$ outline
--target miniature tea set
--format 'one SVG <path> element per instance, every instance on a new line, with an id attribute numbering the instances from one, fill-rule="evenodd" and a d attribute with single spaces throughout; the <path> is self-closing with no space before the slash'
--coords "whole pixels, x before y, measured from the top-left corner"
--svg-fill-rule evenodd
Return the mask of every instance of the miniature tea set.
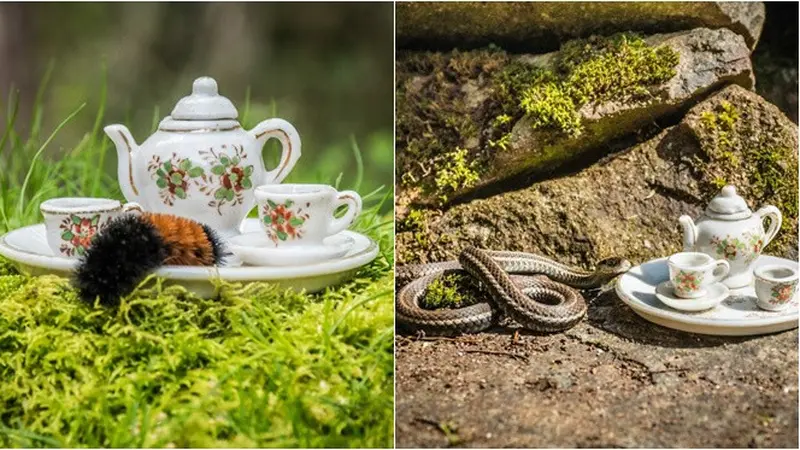
<path id="1" fill-rule="evenodd" d="M 191 94 L 178 102 L 170 115 L 161 121 L 156 132 L 139 145 L 124 125 L 109 125 L 104 130 L 116 146 L 118 157 L 118 180 L 127 205 L 115 200 L 95 198 L 61 198 L 46 200 L 40 207 L 46 222 L 11 231 L 0 238 L 0 254 L 14 261 L 25 271 L 34 274 L 71 272 L 97 232 L 117 215 L 133 211 L 157 212 L 186 217 L 213 228 L 225 241 L 233 256 L 223 267 L 166 266 L 156 270 L 156 275 L 181 284 L 203 296 L 213 292 L 213 279 L 237 282 L 273 281 L 285 287 L 313 292 L 347 279 L 377 256 L 378 245 L 364 235 L 348 230 L 361 211 L 361 197 L 354 191 L 337 192 L 332 186 L 313 184 L 280 184 L 293 169 L 301 154 L 301 140 L 295 128 L 287 121 L 275 118 L 265 120 L 247 132 L 237 120 L 238 112 L 230 100 L 219 94 L 216 80 L 202 76 L 194 81 Z M 281 143 L 281 158 L 275 169 L 267 170 L 262 159 L 262 147 L 270 137 Z M 258 219 L 246 217 L 253 207 L 258 207 Z M 343 216 L 336 219 L 335 212 L 342 207 L 348 208 Z"/>
<path id="2" fill-rule="evenodd" d="M 724 335 L 743 335 L 764 334 L 798 327 L 798 262 L 762 254 L 764 248 L 776 237 L 782 222 L 781 212 L 775 206 L 766 206 L 753 213 L 733 186 L 725 186 L 695 222 L 689 216 L 680 216 L 679 221 L 683 228 L 683 251 L 667 257 L 653 260 L 633 268 L 619 278 L 616 288 L 619 297 L 643 318 L 663 326 L 696 333 Z M 770 220 L 765 231 L 763 223 L 765 218 Z"/>

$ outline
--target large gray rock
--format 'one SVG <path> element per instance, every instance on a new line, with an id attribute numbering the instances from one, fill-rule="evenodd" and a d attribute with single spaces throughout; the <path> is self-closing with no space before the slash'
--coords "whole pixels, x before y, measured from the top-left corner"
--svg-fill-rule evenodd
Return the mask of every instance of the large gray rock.
<path id="1" fill-rule="evenodd" d="M 547 51 L 556 49 L 562 41 L 597 34 L 607 34 L 619 31 L 638 31 L 650 34 L 683 30 L 700 27 L 729 29 L 743 36 L 750 50 L 755 47 L 764 24 L 765 8 L 762 2 L 619 2 L 611 3 L 589 2 L 454 2 L 400 2 L 396 7 L 398 45 L 403 47 L 428 48 L 477 47 L 492 43 L 521 48 L 527 51 Z"/>
<path id="2" fill-rule="evenodd" d="M 639 86 L 647 95 L 627 95 L 581 105 L 576 114 L 582 128 L 579 137 L 548 126 L 532 129 L 530 119 L 519 112 L 512 112 L 508 138 L 502 149 L 493 145 L 493 140 L 498 140 L 496 120 L 502 114 L 509 114 L 507 103 L 519 103 L 519 98 L 504 98 L 504 75 L 519 66 L 556 71 L 556 67 L 575 49 L 567 45 L 562 52 L 539 55 L 510 55 L 500 52 L 470 51 L 444 54 L 433 52 L 402 52 L 398 55 L 397 142 L 397 174 L 400 181 L 398 206 L 402 210 L 406 204 L 436 204 L 441 198 L 438 188 L 432 188 L 437 172 L 453 149 L 460 148 L 468 153 L 466 159 L 476 166 L 477 178 L 447 193 L 450 200 L 518 174 L 547 175 L 565 164 L 588 157 L 596 159 L 610 151 L 610 142 L 631 134 L 662 117 L 684 111 L 714 90 L 731 83 L 750 89 L 754 83 L 748 48 L 743 38 L 727 29 L 700 29 L 650 37 L 645 40 L 651 47 L 665 46 L 673 50 L 678 58 L 674 76 L 662 84 Z M 611 67 L 607 71 L 624 71 L 626 67 Z M 609 77 L 625 76 L 614 72 Z"/>
<path id="3" fill-rule="evenodd" d="M 691 109 L 679 124 L 664 130 L 652 139 L 612 155 L 577 173 L 537 183 L 527 188 L 456 206 L 439 215 L 428 214 L 422 223 L 401 222 L 397 239 L 397 264 L 454 259 L 465 246 L 474 245 L 488 249 L 526 251 L 544 254 L 567 263 L 590 266 L 605 257 L 620 256 L 638 262 L 670 254 L 681 249 L 681 236 L 677 218 L 682 214 L 697 216 L 724 183 L 733 183 L 752 208 L 774 203 L 784 213 L 784 224 L 778 238 L 765 250 L 769 253 L 796 258 L 798 186 L 797 128 L 783 113 L 754 93 L 733 84 Z"/>
<path id="4" fill-rule="evenodd" d="M 663 85 L 653 89 L 654 95 L 651 99 L 643 101 L 607 102 L 585 105 L 578 111 L 584 130 L 580 136 L 556 135 L 546 130 L 533 130 L 529 118 L 524 117 L 514 125 L 509 148 L 505 151 L 496 153 L 489 172 L 483 176 L 480 184 L 489 184 L 523 171 L 535 173 L 556 169 L 559 165 L 579 157 L 586 152 L 592 151 L 615 139 L 633 132 L 665 115 L 675 114 L 693 104 L 710 91 L 729 83 L 734 83 L 749 89 L 755 84 L 748 50 L 742 38 L 726 29 L 712 30 L 703 28 L 674 34 L 652 36 L 646 40 L 651 46 L 667 45 L 678 53 L 679 59 L 675 76 Z M 554 59 L 548 55 L 528 60 L 535 64 L 539 62 L 546 67 Z"/>

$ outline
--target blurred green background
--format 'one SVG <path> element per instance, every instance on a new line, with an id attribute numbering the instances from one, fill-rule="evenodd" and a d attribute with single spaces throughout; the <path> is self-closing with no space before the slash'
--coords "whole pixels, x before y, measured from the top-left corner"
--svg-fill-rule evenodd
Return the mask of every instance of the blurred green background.
<path id="1" fill-rule="evenodd" d="M 363 180 L 358 189 L 364 194 L 382 185 L 391 190 L 393 186 L 393 7 L 391 3 L 194 3 L 0 3 L 0 120 L 6 125 L 18 100 L 18 109 L 11 136 L 0 150 L 0 169 L 8 173 L 9 167 L 25 167 L 28 161 L 9 161 L 34 157 L 38 145 L 19 145 L 40 129 L 35 143 L 41 144 L 52 130 L 84 101 L 87 106 L 60 131 L 42 154 L 43 161 L 57 161 L 72 151 L 91 130 L 104 102 L 102 93 L 105 82 L 107 93 L 101 124 L 125 123 L 139 143 L 148 137 L 157 121 L 169 114 L 176 102 L 191 91 L 192 80 L 205 74 L 217 79 L 221 93 L 233 101 L 242 116 L 249 91 L 250 109 L 243 123 L 248 128 L 268 117 L 282 117 L 297 127 L 303 141 L 302 157 L 287 181 L 300 182 L 322 181 L 333 183 L 342 172 L 341 188 L 354 188 L 359 167 L 353 146 L 359 147 L 363 164 Z M 96 142 L 107 152 L 103 169 L 114 178 L 117 158 L 111 142 L 101 135 Z M 277 160 L 276 143 L 270 142 L 265 150 L 268 160 Z M 52 72 L 38 100 L 37 93 L 50 68 Z"/>

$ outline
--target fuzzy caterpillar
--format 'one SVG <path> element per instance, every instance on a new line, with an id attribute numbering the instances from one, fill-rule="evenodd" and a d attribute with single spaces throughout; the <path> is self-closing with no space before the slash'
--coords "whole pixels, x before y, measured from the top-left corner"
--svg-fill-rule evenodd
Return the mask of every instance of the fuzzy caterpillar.
<path id="1" fill-rule="evenodd" d="M 91 245 L 80 261 L 76 271 L 75 284 L 83 300 L 93 303 L 98 296 L 100 303 L 107 306 L 117 305 L 120 297 L 130 293 L 146 275 L 163 265 L 211 266 L 221 263 L 225 255 L 223 242 L 214 230 L 207 226 L 186 218 L 166 214 L 150 213 L 124 214 L 114 219 L 95 235 Z"/>

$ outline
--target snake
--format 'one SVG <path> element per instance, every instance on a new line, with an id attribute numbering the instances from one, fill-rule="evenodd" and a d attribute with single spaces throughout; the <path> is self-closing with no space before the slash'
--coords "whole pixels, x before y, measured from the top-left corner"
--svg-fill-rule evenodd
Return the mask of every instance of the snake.
<path id="1" fill-rule="evenodd" d="M 424 264 L 415 264 L 398 267 L 395 280 L 400 288 L 396 297 L 396 315 L 398 322 L 416 331 L 431 334 L 448 334 L 473 333 L 485 330 L 497 322 L 504 314 L 525 328 L 540 332 L 556 332 L 569 329 L 581 321 L 587 311 L 586 301 L 578 290 L 599 288 L 631 268 L 631 262 L 615 257 L 600 261 L 594 271 L 586 271 L 568 266 L 537 254 L 521 252 L 483 250 L 471 245 L 460 252 L 458 260 Z M 426 310 L 419 304 L 429 285 L 442 276 L 465 273 L 480 284 L 481 288 L 488 296 L 475 304 L 455 309 Z"/>

